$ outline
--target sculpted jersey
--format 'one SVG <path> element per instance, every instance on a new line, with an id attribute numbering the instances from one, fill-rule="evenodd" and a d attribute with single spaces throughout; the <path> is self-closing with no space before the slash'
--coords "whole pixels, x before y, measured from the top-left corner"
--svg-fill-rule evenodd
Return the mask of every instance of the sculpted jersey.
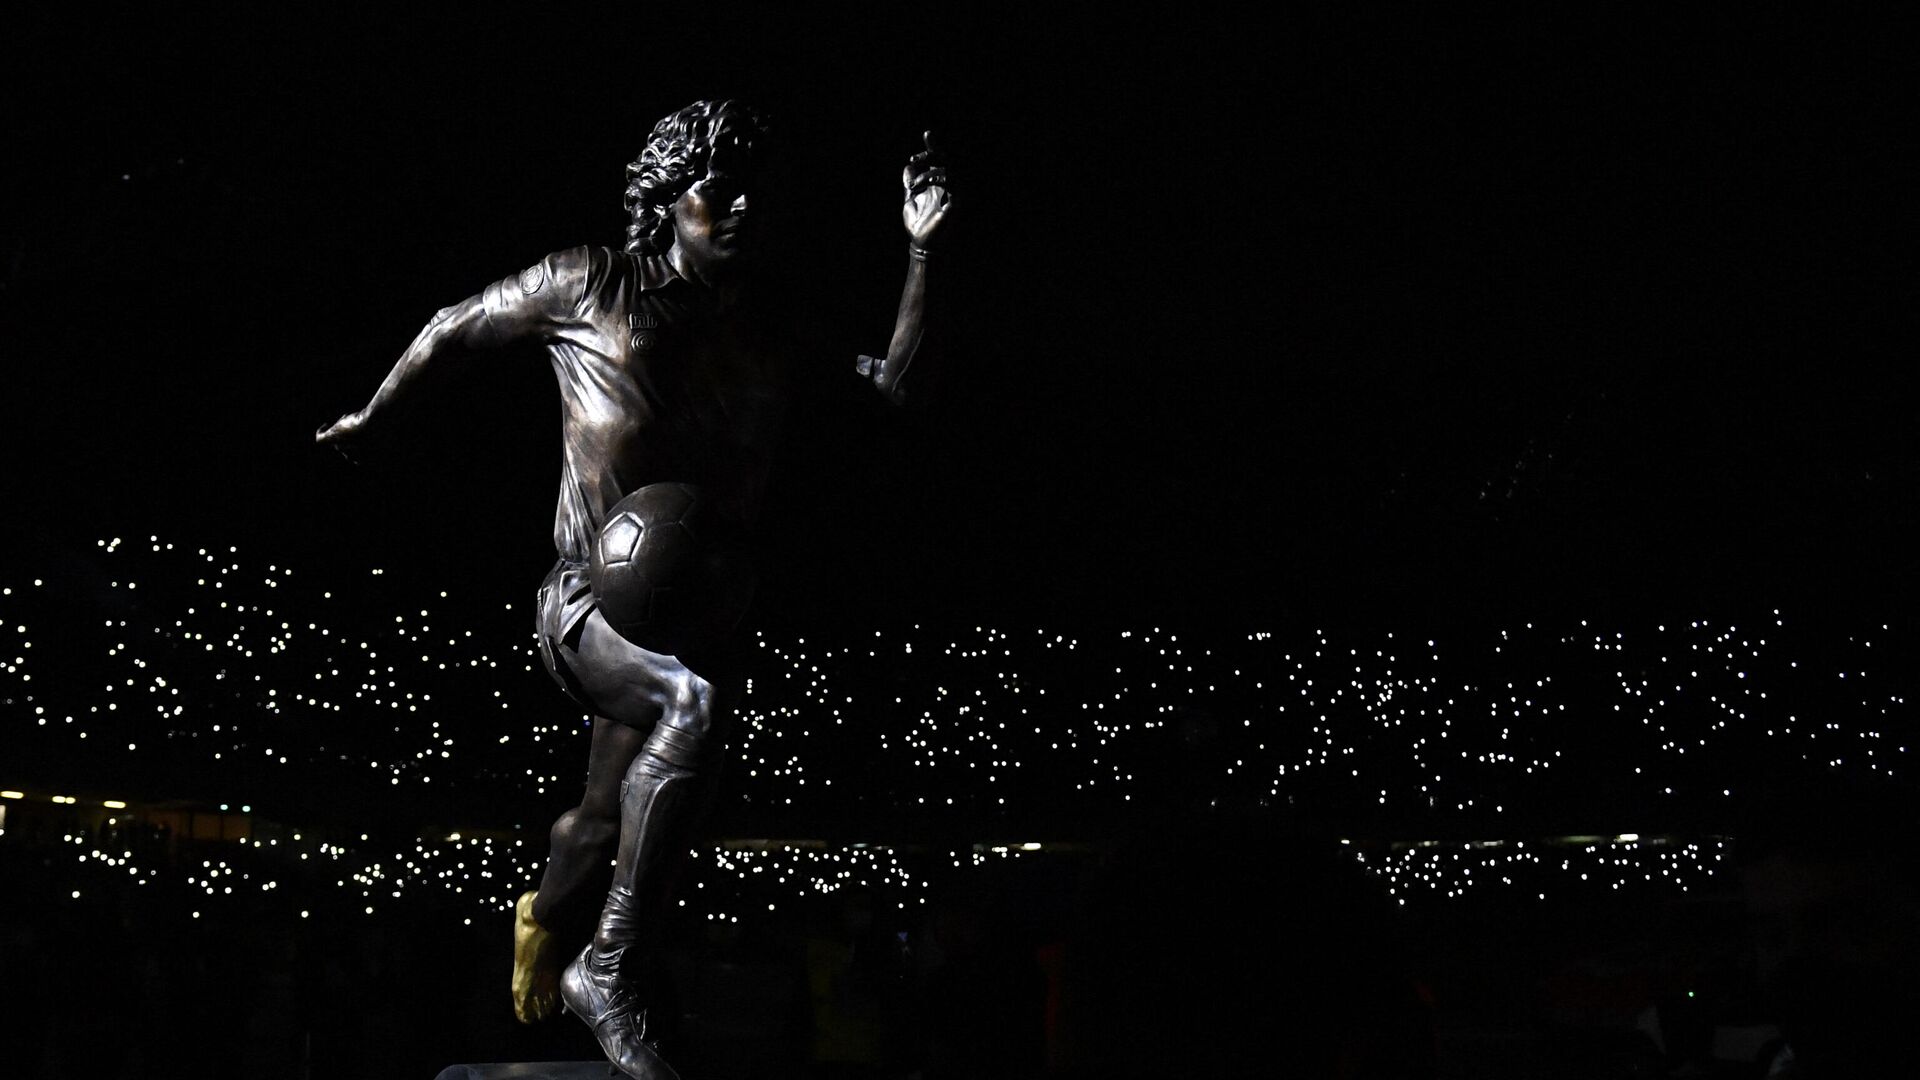
<path id="1" fill-rule="evenodd" d="M 712 290 L 680 278 L 666 258 L 584 246 L 552 254 L 521 273 L 488 286 L 480 298 L 486 319 L 479 344 L 540 343 L 550 359 L 561 392 L 564 458 L 554 537 L 562 560 L 586 563 L 606 513 L 619 499 L 648 483 L 670 480 L 701 485 L 729 517 L 748 526 L 759 512 L 791 389 L 789 366 L 772 354 L 764 328 L 738 307 L 725 310 Z"/>

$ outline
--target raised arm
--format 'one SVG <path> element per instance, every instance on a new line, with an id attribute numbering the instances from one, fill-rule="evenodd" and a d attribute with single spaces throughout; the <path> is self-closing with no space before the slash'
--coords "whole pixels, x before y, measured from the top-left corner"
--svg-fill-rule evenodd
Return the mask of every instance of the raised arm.
<path id="1" fill-rule="evenodd" d="M 885 358 L 862 355 L 857 362 L 857 371 L 871 378 L 877 388 L 894 403 L 902 402 L 905 396 L 903 382 L 923 335 L 927 297 L 928 247 L 952 203 L 945 168 L 939 164 L 930 133 L 925 134 L 926 149 L 914 155 L 901 175 L 904 189 L 903 221 L 910 236 L 908 272 L 897 315 L 895 329 Z"/>
<path id="2" fill-rule="evenodd" d="M 341 417 L 316 433 L 316 442 L 334 447 L 351 459 L 370 433 L 387 430 L 395 417 L 402 416 L 423 383 L 453 355 L 538 339 L 571 317 L 592 262 L 588 248 L 554 254 L 516 275 L 490 285 L 482 293 L 437 312 L 404 351 L 365 407 Z"/>

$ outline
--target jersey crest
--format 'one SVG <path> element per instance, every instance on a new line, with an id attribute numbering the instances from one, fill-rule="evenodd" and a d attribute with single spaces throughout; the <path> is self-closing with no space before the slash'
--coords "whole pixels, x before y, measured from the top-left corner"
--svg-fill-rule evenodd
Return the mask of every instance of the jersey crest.
<path id="1" fill-rule="evenodd" d="M 630 347 L 635 354 L 644 354 L 651 351 L 657 340 L 658 319 L 652 314 L 645 312 L 629 313 Z"/>

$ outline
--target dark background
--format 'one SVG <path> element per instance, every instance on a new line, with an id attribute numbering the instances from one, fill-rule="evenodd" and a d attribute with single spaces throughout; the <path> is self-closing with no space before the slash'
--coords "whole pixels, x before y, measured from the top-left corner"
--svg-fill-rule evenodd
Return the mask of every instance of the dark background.
<path id="1" fill-rule="evenodd" d="M 621 240 L 623 170 L 655 118 L 699 96 L 750 97 L 776 113 L 791 141 L 785 217 L 795 291 L 817 329 L 815 394 L 793 436 L 773 522 L 787 539 L 761 617 L 798 625 L 859 625 L 926 611 L 1201 622 L 1773 605 L 1894 607 L 1910 595 L 1915 463 L 1906 326 L 1912 189 L 1896 36 L 1769 7 L 1719 21 L 1318 13 L 1254 22 L 1181 10 L 1050 17 L 929 7 L 701 15 L 640 8 L 615 23 L 529 13 L 231 18 L 155 9 L 88 26 L 38 13 L 16 22 L 7 97 L 4 432 L 12 539 L 62 549 L 118 531 L 247 544 L 304 566 L 385 566 L 535 583 L 546 563 L 558 457 L 551 378 L 536 356 L 477 365 L 440 388 L 431 416 L 379 467 L 355 469 L 309 445 L 314 428 L 363 402 L 427 316 L 553 249 Z M 958 206 L 939 250 L 926 401 L 895 416 L 863 396 L 850 361 L 885 346 L 902 268 L 896 170 L 930 126 L 950 155 Z"/>
<path id="2" fill-rule="evenodd" d="M 1541 620 L 1540 640 L 1450 679 L 1555 671 L 1576 621 L 1614 628 L 1789 610 L 1783 707 L 1879 727 L 1833 684 L 1806 691 L 1815 669 L 1863 672 L 1853 633 L 1900 623 L 1870 666 L 1904 705 L 1917 473 L 1910 352 L 1913 226 L 1908 38 L 1770 4 L 1729 16 L 1292 12 L 1237 18 L 1187 4 L 1150 13 L 888 6 L 803 10 L 636 5 L 613 21 L 519 11 L 216 16 L 160 6 L 121 15 L 72 5 L 10 15 L 1 73 L 0 556 L 34 624 L 48 702 L 97 686 L 100 625 L 135 608 L 97 539 L 154 536 L 299 569 L 302 583 L 362 582 L 335 610 L 386 623 L 399 597 L 452 587 L 450 622 L 524 641 L 524 602 L 547 567 L 558 456 L 552 378 L 537 355 L 490 357 L 451 377 L 385 461 L 358 468 L 312 446 L 314 429 L 362 403 L 430 314 L 558 248 L 621 241 L 623 170 L 658 117 L 699 97 L 749 97 L 776 114 L 787 137 L 786 257 L 810 386 L 769 517 L 780 542 L 754 618 L 772 639 L 836 643 L 913 623 L 1088 631 L 1154 624 L 1235 640 L 1255 629 L 1375 641 L 1383 628 Z M 280 907 L 244 940 L 181 917 L 198 893 L 152 898 L 53 843 L 71 824 L 19 811 L 15 873 L 29 902 L 5 944 L 30 962 L 1 1006 L 53 1076 L 95 1056 L 131 1075 L 262 1076 L 288 1061 L 348 1075 L 424 1075 L 449 1059 L 592 1056 L 573 1024 L 503 1033 L 501 924 L 450 937 L 432 900 L 368 922 L 350 892 L 317 882 L 311 930 Z M 1122 1029 L 1095 1044 L 1132 1054 L 1144 1028 L 1181 1054 L 1195 1042 L 1150 990 L 1282 955 L 1300 996 L 1370 1012 L 1373 1006 L 1315 975 L 1362 970 L 1342 949 L 1395 942 L 1288 850 L 1271 845 L 1277 811 L 1247 845 L 1222 847 L 1208 777 L 1227 751 L 1203 714 L 1134 748 L 1169 796 L 1199 805 L 1197 841 L 1153 835 L 1052 909 L 998 885 L 984 941 L 1015 950 L 1069 930 L 1147 966 L 1082 985 L 1081 1010 Z M 1469 1053 L 1517 1061 L 1508 1032 L 1542 1026 L 1538 975 L 1628 942 L 1660 992 L 1691 997 L 1703 970 L 1751 971 L 1752 940 L 1730 878 L 1699 904 L 1577 888 L 1544 868 L 1555 902 L 1435 905 L 1410 926 L 1451 1075 L 1502 1075 Z M 156 799 L 228 785 L 266 810 L 373 819 L 409 839 L 451 783 L 342 801 L 311 781 L 207 759 L 201 732 L 127 758 L 27 718 L 10 697 L 23 784 L 142 782 Z M 886 410 L 850 372 L 854 355 L 884 349 L 903 268 L 897 172 L 929 127 L 950 155 L 958 206 L 935 255 L 936 314 L 912 406 Z M 1568 827 L 1728 830 L 1727 817 L 1662 809 L 1669 759 L 1601 722 L 1566 735 L 1588 769 L 1499 823 L 1504 836 Z M 1856 838 L 1863 863 L 1906 844 L 1912 799 L 1850 806 L 1864 776 L 1736 742 L 1687 778 L 1733 775 L 1751 807 Z M 869 770 L 857 805 L 827 823 L 855 837 L 893 829 L 972 843 L 1012 827 L 970 807 L 931 823 L 903 813 L 900 778 Z M 462 960 L 492 972 L 418 1015 L 388 1005 Z M 467 775 L 494 813 L 545 821 L 572 793 L 504 794 Z M 1380 836 L 1488 835 L 1484 812 L 1381 824 Z M 1168 814 L 1094 806 L 1070 815 L 1089 834 L 1124 835 Z M 991 1029 L 936 995 L 916 1004 L 966 1046 Z M 1092 650 L 1038 671 L 1086 690 L 1108 667 Z M 421 732 L 358 727 L 351 768 Z M 271 723 L 222 681 L 205 715 Z M 1791 1021 L 1791 1009 L 1714 994 L 1727 1017 Z M 1244 1030 L 1264 1065 L 1286 1041 L 1264 1017 Z M 800 835 L 808 819 L 787 811 L 734 835 Z M 946 684 L 942 668 L 897 666 L 896 685 Z M 1799 983 L 1812 1001 L 1828 986 L 1868 986 L 1851 971 Z M 1610 656 L 1565 685 L 1609 689 Z M 769 920 L 753 932 L 792 947 L 804 929 Z M 139 970 L 101 1004 L 96 972 Z M 1311 1046 L 1324 1018 L 1298 1013 L 1289 1035 Z M 1639 753 L 1654 775 L 1605 784 Z M 711 960 L 751 951 L 689 935 Z M 1696 960 L 1709 925 L 1726 956 Z M 983 977 L 973 1001 L 1012 1000 Z M 1359 820 L 1336 800 L 1327 831 Z M 142 598 L 187 584 L 143 578 Z M 1066 795 L 1067 770 L 1034 785 Z"/>

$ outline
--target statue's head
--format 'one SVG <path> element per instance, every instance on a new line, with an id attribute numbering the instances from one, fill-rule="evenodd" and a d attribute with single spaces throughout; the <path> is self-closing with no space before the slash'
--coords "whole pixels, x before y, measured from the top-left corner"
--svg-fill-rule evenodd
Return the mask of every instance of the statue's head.
<path id="1" fill-rule="evenodd" d="M 656 125 L 641 156 L 627 166 L 628 185 L 624 200 L 630 216 L 625 249 L 634 254 L 666 254 L 676 242 L 676 208 L 697 184 L 696 196 L 711 196 L 697 201 L 722 213 L 749 198 L 756 181 L 756 145 L 764 151 L 768 128 L 765 117 L 746 103 L 725 99 L 696 102 L 663 118 Z M 680 241 L 705 242 L 706 236 L 690 237 L 682 223 Z M 724 246 L 730 238 L 714 235 L 713 241 Z"/>

